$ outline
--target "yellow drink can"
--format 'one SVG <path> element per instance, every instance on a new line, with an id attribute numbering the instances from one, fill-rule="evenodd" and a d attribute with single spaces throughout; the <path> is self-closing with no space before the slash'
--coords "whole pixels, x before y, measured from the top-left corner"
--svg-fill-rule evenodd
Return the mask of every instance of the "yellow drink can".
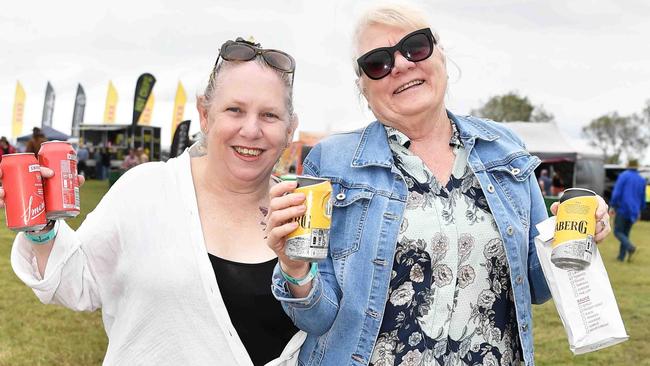
<path id="1" fill-rule="evenodd" d="M 598 204 L 596 194 L 592 191 L 581 188 L 571 188 L 564 191 L 561 197 L 556 217 L 556 222 L 551 261 L 559 268 L 570 270 L 582 270 L 589 266 L 595 245 L 594 240 L 596 226 L 595 215 Z"/>
<path id="2" fill-rule="evenodd" d="M 332 187 L 328 179 L 320 178 L 297 176 L 297 187 L 294 192 L 301 192 L 305 194 L 305 200 L 306 210 L 304 215 L 296 219 L 299 224 L 298 228 L 289 234 L 287 237 L 285 248 L 285 254 L 292 259 L 308 261 L 316 261 L 326 258 L 328 251 L 331 222 L 332 205 L 331 201 Z"/>

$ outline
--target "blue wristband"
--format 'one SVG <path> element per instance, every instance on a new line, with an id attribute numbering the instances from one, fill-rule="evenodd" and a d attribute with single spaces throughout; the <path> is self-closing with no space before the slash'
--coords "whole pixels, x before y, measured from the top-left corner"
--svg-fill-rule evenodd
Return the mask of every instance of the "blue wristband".
<path id="1" fill-rule="evenodd" d="M 29 240 L 34 244 L 39 245 L 45 244 L 49 242 L 56 237 L 58 231 L 59 221 L 54 219 L 54 226 L 48 231 L 44 233 L 38 234 L 33 233 L 35 232 L 25 232 L 25 237 Z"/>
<path id="2" fill-rule="evenodd" d="M 280 271 L 285 280 L 290 283 L 295 285 L 300 286 L 304 285 L 308 283 L 314 278 L 315 278 L 318 271 L 318 266 L 316 261 L 311 263 L 310 271 L 303 278 L 297 279 L 287 274 L 283 271 L 280 265 Z"/>

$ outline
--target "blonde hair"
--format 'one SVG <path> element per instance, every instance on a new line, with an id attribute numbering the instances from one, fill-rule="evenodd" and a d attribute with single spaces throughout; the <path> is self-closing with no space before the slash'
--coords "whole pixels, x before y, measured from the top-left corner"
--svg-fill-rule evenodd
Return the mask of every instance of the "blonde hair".
<path id="1" fill-rule="evenodd" d="M 220 81 L 218 76 L 226 72 L 235 65 L 245 62 L 255 62 L 263 68 L 275 72 L 284 84 L 285 88 L 285 104 L 290 118 L 294 114 L 293 102 L 293 82 L 292 74 L 280 71 L 268 65 L 260 56 L 256 56 L 255 58 L 249 61 L 232 61 L 222 60 L 216 65 L 214 67 L 210 75 L 208 83 L 204 91 L 202 100 L 204 107 L 209 108 L 210 105 L 215 97 L 215 92 Z"/>
<path id="2" fill-rule="evenodd" d="M 222 58 L 213 68 L 209 77 L 208 83 L 202 95 L 197 97 L 202 106 L 208 110 L 214 99 L 218 97 L 216 94 L 220 80 L 219 76 L 226 72 L 235 65 L 245 62 L 255 62 L 263 68 L 270 70 L 276 73 L 283 83 L 285 87 L 285 104 L 290 122 L 294 115 L 293 98 L 293 74 L 280 71 L 268 65 L 261 56 L 258 55 L 250 61 L 228 61 Z M 205 131 L 200 131 L 199 140 L 197 146 L 204 149 L 207 147 L 207 141 Z M 205 151 L 198 151 L 195 156 L 205 155 Z"/>
<path id="3" fill-rule="evenodd" d="M 403 4 L 386 4 L 371 7 L 363 13 L 356 24 L 353 36 L 353 66 L 358 77 L 360 74 L 356 60 L 360 55 L 359 46 L 362 34 L 371 26 L 380 25 L 403 28 L 406 30 L 416 30 L 424 28 L 430 28 L 428 19 L 423 15 L 424 11 L 416 7 Z M 435 41 L 439 43 L 439 34 L 432 29 Z"/>

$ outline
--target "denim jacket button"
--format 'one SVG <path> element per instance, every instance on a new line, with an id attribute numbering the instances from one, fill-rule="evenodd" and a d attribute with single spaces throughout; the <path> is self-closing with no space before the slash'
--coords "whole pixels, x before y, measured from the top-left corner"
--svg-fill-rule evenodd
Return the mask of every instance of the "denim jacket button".
<path id="1" fill-rule="evenodd" d="M 494 186 L 491 184 L 489 184 L 487 188 L 487 189 L 489 193 L 493 193 L 495 190 Z"/>
<path id="2" fill-rule="evenodd" d="M 528 329 L 528 323 L 527 325 L 526 323 L 522 325 L 522 331 L 526 332 Z"/>
<path id="3" fill-rule="evenodd" d="M 517 284 L 521 284 L 523 281 L 523 279 L 521 275 L 518 275 L 516 278 L 516 282 Z"/>
<path id="4" fill-rule="evenodd" d="M 508 226 L 506 232 L 507 230 L 507 234 L 511 236 L 513 235 L 514 231 L 513 227 L 512 226 Z"/>
<path id="5" fill-rule="evenodd" d="M 513 168 L 511 171 L 512 174 L 515 175 L 519 174 L 521 171 L 521 170 L 517 168 Z"/>
<path id="6" fill-rule="evenodd" d="M 336 194 L 336 199 L 339 201 L 344 200 L 346 197 L 345 193 L 341 193 L 343 192 Z"/>

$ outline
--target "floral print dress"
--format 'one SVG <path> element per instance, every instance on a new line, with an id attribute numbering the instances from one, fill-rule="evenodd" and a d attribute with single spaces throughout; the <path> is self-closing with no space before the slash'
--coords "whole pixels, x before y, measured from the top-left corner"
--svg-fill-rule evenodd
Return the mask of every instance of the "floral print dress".
<path id="1" fill-rule="evenodd" d="M 450 143 L 456 156 L 451 177 L 445 186 L 441 185 L 422 161 L 408 150 L 410 142 L 404 134 L 390 127 L 386 127 L 396 166 L 404 176 L 409 191 L 407 204 L 398 237 L 388 298 L 380 331 L 370 362 L 372 366 L 457 365 L 520 365 L 522 360 L 508 263 L 502 241 L 480 185 L 467 164 L 467 154 L 455 125 L 452 121 L 453 135 Z"/>

